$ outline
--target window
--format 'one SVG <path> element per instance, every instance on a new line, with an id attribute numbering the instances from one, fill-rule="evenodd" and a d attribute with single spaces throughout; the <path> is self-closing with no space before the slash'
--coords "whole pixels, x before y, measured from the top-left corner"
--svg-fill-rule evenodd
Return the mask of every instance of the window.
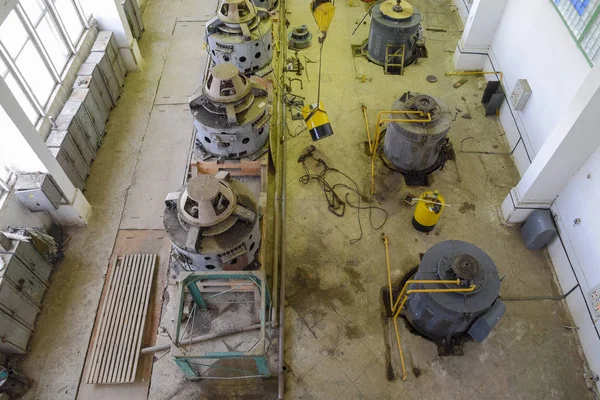
<path id="1" fill-rule="evenodd" d="M 7 167 L 3 166 L 0 166 L 0 199 L 7 193 L 10 191 L 16 181 L 17 176 Z"/>
<path id="2" fill-rule="evenodd" d="M 570 31 L 578 46 L 585 56 L 591 66 L 600 59 L 600 52 L 598 51 L 600 46 L 600 20 L 598 16 L 600 12 L 600 0 L 553 0 L 553 3 Z"/>
<path id="3" fill-rule="evenodd" d="M 77 0 L 20 0 L 0 27 L 0 74 L 7 84 L 34 125 L 44 116 L 56 87 L 62 82 L 62 77 L 70 59 L 75 54 L 77 45 L 87 27 L 87 21 Z"/>

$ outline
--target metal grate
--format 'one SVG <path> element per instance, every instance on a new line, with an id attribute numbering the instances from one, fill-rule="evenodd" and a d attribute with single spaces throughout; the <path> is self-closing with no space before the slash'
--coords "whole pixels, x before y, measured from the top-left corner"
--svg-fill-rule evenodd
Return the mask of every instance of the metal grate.
<path id="1" fill-rule="evenodd" d="M 107 293 L 102 308 L 99 324 L 93 347 L 87 382 L 89 384 L 132 383 L 135 379 L 150 295 L 157 256 L 152 254 L 136 254 L 119 257 L 111 274 Z"/>

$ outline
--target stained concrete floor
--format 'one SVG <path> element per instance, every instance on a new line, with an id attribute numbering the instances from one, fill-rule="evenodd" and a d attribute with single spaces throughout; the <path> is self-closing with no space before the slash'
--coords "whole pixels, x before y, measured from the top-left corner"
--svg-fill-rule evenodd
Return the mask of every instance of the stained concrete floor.
<path id="1" fill-rule="evenodd" d="M 467 343 L 464 357 L 438 357 L 435 346 L 401 328 L 401 336 L 410 376 L 403 382 L 399 376 L 398 352 L 382 313 L 381 288 L 387 285 L 384 247 L 379 237 L 382 231 L 389 237 L 391 264 L 395 280 L 419 263 L 419 254 L 441 241 L 452 239 L 465 240 L 479 246 L 491 256 L 503 277 L 501 296 L 510 297 L 558 295 L 559 291 L 545 252 L 533 252 L 524 248 L 518 230 L 502 225 L 496 208 L 519 179 L 511 157 L 460 152 L 461 141 L 469 137 L 463 150 L 510 151 L 496 117 L 484 117 L 480 100 L 482 93 L 474 77 L 457 90 L 452 87 L 459 78 L 443 76 L 452 69 L 452 55 L 462 30 L 457 15 L 445 0 L 415 0 L 411 2 L 422 12 L 429 58 L 406 68 L 404 76 L 383 75 L 382 68 L 352 55 L 351 44 L 360 44 L 368 35 L 368 24 L 360 27 L 354 36 L 349 36 L 369 5 L 355 0 L 353 7 L 346 2 L 337 2 L 335 17 L 325 42 L 321 99 L 330 117 L 335 135 L 316 143 L 317 156 L 354 179 L 363 193 L 368 194 L 370 183 L 370 165 L 365 150 L 366 132 L 361 106 L 367 106 L 371 134 L 375 131 L 377 112 L 390 109 L 393 101 L 407 91 L 425 93 L 442 99 L 458 114 L 449 136 L 456 149 L 456 162 L 450 161 L 434 175 L 432 188 L 438 189 L 452 207 L 446 208 L 437 229 L 431 234 L 418 233 L 411 225 L 412 209 L 399 200 L 407 191 L 419 195 L 425 188 L 407 188 L 401 177 L 376 160 L 376 200 L 389 216 L 381 230 L 372 229 L 367 211 L 361 211 L 359 227 L 356 209 L 347 207 L 343 218 L 330 213 L 320 185 L 314 180 L 305 185 L 298 179 L 304 174 L 297 158 L 312 144 L 307 132 L 288 140 L 287 181 L 287 237 L 286 354 L 288 395 L 292 399 L 527 399 L 592 399 L 583 378 L 584 362 L 580 355 L 576 333 L 561 326 L 573 324 L 563 302 L 542 301 L 528 302 L 507 301 L 507 313 L 484 343 Z M 290 27 L 306 24 L 315 30 L 307 1 L 288 1 Z M 294 92 L 316 101 L 317 65 L 308 64 L 309 83 L 304 75 L 304 91 L 294 82 Z M 318 61 L 318 48 L 315 39 L 310 48 L 298 54 Z M 376 227 L 384 221 L 382 213 L 373 209 L 372 222 Z M 301 123 L 287 119 L 291 133 L 301 130 Z M 438 83 L 427 83 L 426 75 L 437 75 Z M 349 181 L 332 175 L 331 183 Z M 350 194 L 349 200 L 356 205 L 356 196 Z M 447 32 L 432 32 L 426 28 L 441 29 Z M 421 372 L 418 377 L 412 372 L 415 367 Z M 461 118 L 468 112 L 472 119 Z M 346 191 L 338 190 L 343 199 Z M 315 172 L 314 162 L 308 166 Z"/>
<path id="2" fill-rule="evenodd" d="M 324 49 L 322 97 L 336 135 L 316 144 L 318 157 L 352 177 L 364 194 L 369 188 L 369 160 L 364 150 L 365 128 L 361 107 L 366 104 L 372 133 L 378 111 L 389 109 L 393 101 L 407 90 L 438 96 L 460 111 L 449 136 L 457 149 L 457 159 L 435 174 L 433 187 L 441 191 L 449 204 L 435 232 L 428 235 L 415 232 L 410 224 L 412 210 L 399 201 L 407 190 L 400 177 L 377 162 L 376 200 L 389 216 L 381 230 L 372 229 L 366 211 L 360 212 L 361 233 L 356 209 L 348 207 L 342 218 L 328 212 L 324 195 L 315 181 L 305 185 L 298 180 L 303 173 L 297 157 L 312 143 L 306 132 L 288 139 L 286 245 L 287 274 L 286 331 L 287 397 L 291 399 L 456 399 L 591 399 L 583 378 L 584 363 L 575 333 L 561 326 L 573 324 L 563 302 L 507 302 L 507 312 L 488 339 L 480 344 L 468 343 L 463 357 L 439 358 L 432 345 L 402 329 L 403 346 L 410 372 L 406 382 L 398 378 L 397 349 L 389 342 L 390 330 L 382 314 L 380 291 L 387 282 L 381 231 L 388 235 L 394 280 L 418 263 L 419 255 L 441 240 L 458 239 L 477 244 L 493 258 L 504 278 L 501 293 L 505 297 L 557 295 L 559 291 L 545 253 L 525 250 L 517 229 L 501 225 L 496 207 L 519 178 L 510 157 L 460 153 L 460 141 L 471 136 L 464 149 L 506 151 L 508 147 L 496 118 L 483 116 L 479 100 L 482 93 L 474 78 L 458 89 L 451 88 L 455 80 L 443 75 L 452 68 L 451 57 L 461 29 L 456 15 L 445 0 L 414 0 L 424 15 L 424 27 L 443 29 L 448 32 L 426 32 L 430 58 L 407 68 L 404 76 L 385 76 L 380 67 L 351 56 L 350 43 L 358 44 L 368 36 L 367 25 L 362 26 L 353 37 L 349 36 L 368 5 L 357 0 L 337 2 L 337 11 Z M 208 2 L 193 0 L 149 0 L 144 15 L 146 31 L 139 45 L 146 61 L 143 72 L 128 75 L 123 97 L 111 115 L 106 140 L 92 168 L 86 195 L 95 210 L 88 228 L 69 230 L 72 238 L 66 257 L 54 274 L 28 353 L 18 366 L 35 381 L 25 399 L 75 399 L 107 265 L 134 178 L 141 151 L 154 151 L 143 144 L 177 23 L 206 21 Z M 152 383 L 151 398 L 266 399 L 264 389 L 247 388 L 243 382 L 208 393 L 201 384 L 191 383 L 173 392 L 172 381 L 182 381 L 182 373 L 173 365 L 165 364 Z M 287 1 L 292 26 L 307 24 L 314 32 L 315 26 L 308 12 L 309 1 Z M 309 81 L 303 76 L 304 91 L 293 84 L 294 92 L 316 100 L 317 64 L 308 64 Z M 312 47 L 299 53 L 315 61 L 319 57 L 315 39 Z M 382 212 L 373 210 L 373 225 L 382 224 Z M 292 134 L 303 128 L 298 122 L 287 120 Z M 432 85 L 424 80 L 431 73 L 440 80 Z M 410 188 L 417 195 L 423 188 Z M 460 117 L 470 112 L 472 120 Z"/>

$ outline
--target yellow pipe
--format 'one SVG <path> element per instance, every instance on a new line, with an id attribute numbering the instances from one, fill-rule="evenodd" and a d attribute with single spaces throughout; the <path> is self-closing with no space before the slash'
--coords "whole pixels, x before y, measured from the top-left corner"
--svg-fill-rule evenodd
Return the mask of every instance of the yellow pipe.
<path id="1" fill-rule="evenodd" d="M 381 237 L 385 247 L 386 261 L 388 280 L 390 307 L 393 316 L 393 320 L 403 373 L 403 380 L 407 379 L 406 369 L 404 356 L 401 344 L 400 336 L 397 319 L 401 311 L 404 307 L 410 294 L 415 293 L 458 293 L 462 292 L 467 293 L 475 290 L 476 285 L 472 285 L 468 288 L 459 288 L 453 289 L 449 288 L 435 289 L 414 289 L 406 290 L 409 284 L 454 284 L 458 285 L 461 283 L 460 279 L 452 280 L 408 280 L 404 285 L 396 301 L 393 301 L 393 296 L 391 274 L 391 269 L 389 255 L 389 243 L 387 235 L 382 232 Z M 398 308 L 399 301 L 400 303 Z"/>
<path id="2" fill-rule="evenodd" d="M 404 295 L 408 285 L 413 284 L 451 284 L 460 285 L 460 278 L 455 280 L 408 280 L 404 285 L 391 311 L 395 311 L 399 301 Z"/>
<path id="3" fill-rule="evenodd" d="M 389 291 L 390 307 L 390 311 L 394 312 L 392 308 L 394 303 L 393 300 L 392 284 L 391 275 L 391 269 L 389 257 L 389 252 L 388 239 L 384 232 L 381 235 L 383 243 L 384 243 L 385 247 L 386 262 L 387 266 L 388 282 Z"/>
<path id="4" fill-rule="evenodd" d="M 367 109 L 368 108 L 364 105 L 362 105 L 362 109 L 365 121 L 366 129 L 368 140 L 369 148 L 371 152 L 372 143 L 371 145 L 371 138 L 368 120 Z"/>
<path id="5" fill-rule="evenodd" d="M 371 174 L 372 176 L 371 195 L 373 195 L 375 190 L 374 181 L 375 169 L 374 167 L 376 152 L 378 146 L 381 133 L 381 124 L 392 122 L 407 123 L 427 123 L 432 121 L 430 112 L 426 114 L 420 111 L 406 110 L 391 110 L 389 111 L 382 111 L 378 113 L 375 139 L 370 148 L 371 154 Z M 397 114 L 406 114 L 419 115 L 425 117 L 424 119 L 408 119 L 380 118 L 384 114 L 388 114 L 392 115 Z"/>
<path id="6" fill-rule="evenodd" d="M 499 75 L 499 81 L 502 82 L 503 78 L 503 73 L 500 71 L 453 71 L 451 72 L 446 72 L 445 74 L 446 76 L 463 75 L 483 75 L 490 74 Z"/>
<path id="7" fill-rule="evenodd" d="M 475 291 L 476 285 L 473 285 L 468 288 L 452 289 L 414 289 L 408 290 L 404 296 L 400 296 L 398 300 L 402 297 L 402 301 L 396 313 L 394 314 L 393 319 L 396 335 L 397 343 L 400 355 L 403 374 L 403 381 L 407 379 L 407 376 L 403 351 L 401 345 L 399 330 L 397 323 L 397 319 L 407 300 L 410 294 L 415 293 L 443 293 L 470 292 Z M 451 283 L 456 282 L 460 283 L 459 278 L 455 281 L 431 280 L 417 280 L 407 281 L 403 288 L 403 291 L 409 283 L 419 283 L 423 284 L 428 283 Z"/>

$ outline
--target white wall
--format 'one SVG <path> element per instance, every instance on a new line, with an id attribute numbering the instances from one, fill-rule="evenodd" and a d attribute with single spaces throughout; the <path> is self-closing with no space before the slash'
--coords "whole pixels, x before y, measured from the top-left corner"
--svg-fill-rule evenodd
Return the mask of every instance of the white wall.
<path id="1" fill-rule="evenodd" d="M 527 79 L 533 93 L 524 110 L 520 112 L 512 110 L 530 158 L 533 159 L 552 130 L 561 112 L 569 103 L 591 69 L 557 12 L 549 0 L 509 0 L 492 44 L 490 54 L 491 62 L 486 63 L 489 69 L 493 67 L 504 73 L 503 84 L 508 97 L 518 79 Z M 519 138 L 513 117 L 508 109 L 509 105 L 505 104 L 501 111 L 501 121 L 507 132 L 507 138 L 511 147 L 515 146 Z M 522 174 L 530 163 L 521 144 L 514 158 Z"/>
<path id="2" fill-rule="evenodd" d="M 516 147 L 513 157 L 519 172 L 523 174 L 549 135 L 561 116 L 561 112 L 570 102 L 591 69 L 550 0 L 509 0 L 493 40 L 486 68 L 499 70 L 504 73 L 503 85 L 508 97 L 518 79 L 527 79 L 532 89 L 533 94 L 524 110 L 520 112 L 510 109 L 507 103 L 502 106 L 500 120 L 505 130 L 511 149 Z M 600 147 L 571 179 L 552 207 L 562 239 L 557 239 L 547 248 L 564 294 L 580 283 L 580 287 L 567 297 L 567 303 L 575 323 L 579 327 L 578 334 L 590 366 L 596 373 L 600 373 L 600 341 L 594 325 L 600 330 L 600 322 L 590 319 L 589 304 L 586 297 L 588 290 L 600 282 L 600 230 L 596 228 L 600 222 L 600 207 L 596 206 L 600 195 Z M 460 12 L 462 0 L 454 0 Z M 582 219 L 580 224 L 573 223 L 576 218 Z M 519 129 L 523 139 L 519 142 Z"/>
<path id="3" fill-rule="evenodd" d="M 600 147 L 595 152 L 573 177 L 555 202 L 553 209 L 557 217 L 557 224 L 566 247 L 573 267 L 561 255 L 562 251 L 560 243 L 555 243 L 550 253 L 563 290 L 568 290 L 569 284 L 571 288 L 576 278 L 582 288 L 568 302 L 574 321 L 580 328 L 580 339 L 591 367 L 596 373 L 600 373 L 600 340 L 594 326 L 600 331 L 600 320 L 591 320 L 588 308 L 592 310 L 592 306 L 587 295 L 588 291 L 600 283 L 600 267 L 598 263 L 600 259 L 600 231 L 598 227 L 600 220 L 600 209 L 597 205 L 600 198 Z M 575 219 L 580 219 L 580 223 L 575 223 Z"/>
<path id="4" fill-rule="evenodd" d="M 468 17 L 470 8 L 471 8 L 473 0 L 455 0 L 455 2 L 459 16 L 462 21 L 463 24 L 466 24 Z"/>

